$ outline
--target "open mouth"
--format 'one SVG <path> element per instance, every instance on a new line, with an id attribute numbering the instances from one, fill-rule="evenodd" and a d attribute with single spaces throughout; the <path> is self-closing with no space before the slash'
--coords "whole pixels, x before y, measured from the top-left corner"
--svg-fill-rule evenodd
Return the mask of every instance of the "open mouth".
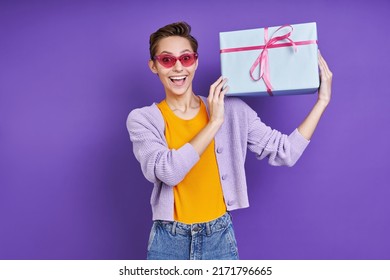
<path id="1" fill-rule="evenodd" d="M 187 77 L 185 76 L 176 76 L 174 77 L 170 77 L 171 82 L 176 85 L 178 86 L 182 86 L 184 84 Z"/>

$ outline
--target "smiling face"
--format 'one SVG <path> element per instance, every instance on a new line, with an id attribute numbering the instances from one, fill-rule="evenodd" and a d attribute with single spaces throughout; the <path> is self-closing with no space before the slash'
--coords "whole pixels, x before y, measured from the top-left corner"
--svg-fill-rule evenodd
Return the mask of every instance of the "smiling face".
<path id="1" fill-rule="evenodd" d="M 152 72 L 158 75 L 164 87 L 167 96 L 181 96 L 187 94 L 192 94 L 192 83 L 198 64 L 198 60 L 193 64 L 189 66 L 184 66 L 178 59 L 172 67 L 166 68 L 156 60 L 149 60 L 149 66 Z M 170 36 L 160 40 L 158 44 L 157 50 L 155 55 L 161 55 L 168 54 L 178 58 L 184 54 L 191 54 L 194 52 L 188 39 L 178 36 Z"/>

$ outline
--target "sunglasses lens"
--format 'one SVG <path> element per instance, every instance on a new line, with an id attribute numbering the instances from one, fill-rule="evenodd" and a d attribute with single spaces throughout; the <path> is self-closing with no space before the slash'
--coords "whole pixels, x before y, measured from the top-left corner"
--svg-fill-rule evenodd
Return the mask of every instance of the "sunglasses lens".
<path id="1" fill-rule="evenodd" d="M 160 56 L 159 62 L 165 67 L 169 68 L 173 66 L 176 62 L 176 58 L 172 56 L 168 55 L 164 55 Z"/>
<path id="2" fill-rule="evenodd" d="M 183 66 L 187 67 L 192 65 L 195 62 L 196 58 L 194 54 L 185 54 L 180 57 L 180 62 L 181 62 Z"/>
<path id="3" fill-rule="evenodd" d="M 179 60 L 183 66 L 188 67 L 194 64 L 197 58 L 197 54 L 195 53 L 186 53 L 177 58 L 177 57 L 167 54 L 160 55 L 155 57 L 155 59 L 157 59 L 160 64 L 166 68 L 170 68 L 174 66 L 176 64 L 177 60 Z"/>

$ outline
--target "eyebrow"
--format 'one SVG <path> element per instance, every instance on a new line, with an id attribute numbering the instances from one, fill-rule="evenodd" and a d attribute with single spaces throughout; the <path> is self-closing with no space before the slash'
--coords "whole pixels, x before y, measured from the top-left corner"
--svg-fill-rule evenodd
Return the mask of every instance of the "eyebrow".
<path id="1" fill-rule="evenodd" d="M 181 54 L 184 53 L 189 52 L 193 52 L 191 50 L 187 49 L 184 50 L 180 52 Z M 173 55 L 174 54 L 168 51 L 162 51 L 160 54 L 166 53 L 167 54 Z"/>

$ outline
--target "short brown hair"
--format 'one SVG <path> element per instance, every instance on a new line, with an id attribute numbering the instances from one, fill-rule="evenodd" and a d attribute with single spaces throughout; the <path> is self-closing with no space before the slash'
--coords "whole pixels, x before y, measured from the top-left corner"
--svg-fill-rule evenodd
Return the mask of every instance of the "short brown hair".
<path id="1" fill-rule="evenodd" d="M 172 36 L 179 36 L 188 39 L 192 48 L 194 52 L 197 52 L 198 47 L 198 43 L 196 39 L 191 35 L 191 27 L 188 23 L 184 22 L 176 22 L 178 23 L 173 23 L 165 26 L 159 29 L 155 32 L 150 35 L 149 46 L 150 53 L 150 57 L 153 61 L 153 58 L 156 54 L 159 41 L 164 38 Z"/>

